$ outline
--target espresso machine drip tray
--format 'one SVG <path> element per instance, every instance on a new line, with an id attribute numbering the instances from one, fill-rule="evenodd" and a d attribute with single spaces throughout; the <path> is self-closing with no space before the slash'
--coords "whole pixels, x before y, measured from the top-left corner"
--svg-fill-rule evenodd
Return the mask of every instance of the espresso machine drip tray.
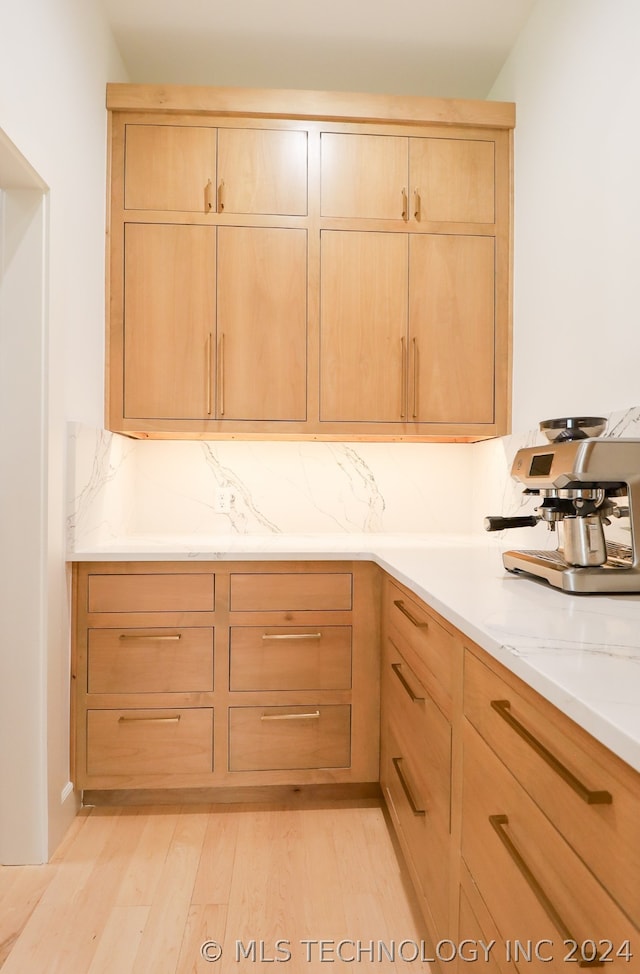
<path id="1" fill-rule="evenodd" d="M 632 564 L 632 547 L 619 543 L 607 542 L 607 560 L 602 568 L 629 568 Z M 531 559 L 557 565 L 563 569 L 567 568 L 567 563 L 564 558 L 561 550 L 524 550 L 511 552 L 508 554 L 526 556 L 527 560 Z"/>
<path id="2" fill-rule="evenodd" d="M 555 586 L 567 591 L 580 592 L 637 590 L 637 578 L 634 573 L 628 580 L 628 584 L 606 584 L 604 578 L 608 575 L 611 580 L 618 572 L 631 569 L 633 565 L 632 547 L 626 545 L 608 541 L 606 546 L 607 550 L 607 561 L 596 570 L 589 568 L 568 565 L 561 550 L 536 550 L 508 551 L 503 554 L 503 561 L 505 568 L 512 572 L 521 572 L 540 577 Z"/>

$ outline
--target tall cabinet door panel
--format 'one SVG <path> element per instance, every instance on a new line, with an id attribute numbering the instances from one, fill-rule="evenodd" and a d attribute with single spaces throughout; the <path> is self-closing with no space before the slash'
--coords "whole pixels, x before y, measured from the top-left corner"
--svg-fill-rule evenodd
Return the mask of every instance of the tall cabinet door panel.
<path id="1" fill-rule="evenodd" d="M 262 214 L 307 215 L 307 133 L 303 131 L 220 128 L 218 132 L 218 208 L 220 212 Z"/>
<path id="2" fill-rule="evenodd" d="M 125 228 L 124 369 L 124 416 L 134 418 L 204 418 L 211 416 L 213 397 L 212 355 L 215 326 L 215 264 L 216 244 L 215 229 L 201 226 L 150 224 L 128 224 Z"/>
<path id="3" fill-rule="evenodd" d="M 408 159 L 407 138 L 396 136 L 325 133 L 321 134 L 321 214 L 325 217 L 367 218 L 400 220 L 406 218 L 406 210 L 408 183 Z"/>
<path id="4" fill-rule="evenodd" d="M 307 231 L 303 229 L 239 227 L 220 227 L 218 231 L 218 413 L 219 419 L 252 420 L 305 420 L 306 409 Z"/>
<path id="5" fill-rule="evenodd" d="M 409 140 L 411 187 L 413 205 L 419 198 L 419 210 L 413 213 L 419 221 L 477 223 L 493 224 L 495 220 L 494 190 L 495 174 L 495 147 L 493 141 L 415 137 Z"/>
<path id="6" fill-rule="evenodd" d="M 321 235 L 321 283 L 320 420 L 325 421 L 401 421 L 406 411 L 404 390 L 406 364 L 408 237 L 404 234 L 371 232 L 323 231 Z"/>
<path id="7" fill-rule="evenodd" d="M 136 124 L 128 123 L 125 130 L 125 208 L 205 213 L 208 209 L 206 196 L 208 184 L 215 185 L 216 129 L 208 127 Z"/>
<path id="8" fill-rule="evenodd" d="M 416 234 L 410 236 L 410 379 L 409 410 L 410 418 L 422 422 L 492 423 L 494 412 L 494 242 L 493 237 Z"/>

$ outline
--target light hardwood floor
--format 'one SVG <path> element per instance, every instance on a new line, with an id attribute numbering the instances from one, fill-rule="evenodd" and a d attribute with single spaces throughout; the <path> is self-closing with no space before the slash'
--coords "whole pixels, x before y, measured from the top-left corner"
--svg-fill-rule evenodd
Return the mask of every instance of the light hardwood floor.
<path id="1" fill-rule="evenodd" d="M 362 969 L 375 972 L 430 971 L 422 946 L 422 927 L 407 878 L 397 856 L 380 804 L 370 801 L 336 803 L 322 807 L 207 805 L 83 809 L 51 862 L 43 867 L 0 867 L 0 967 L 3 974 L 187 974 L 274 971 L 274 964 L 282 962 L 286 974 Z M 222 958 L 215 962 L 216 946 L 201 947 L 210 941 L 222 946 Z"/>

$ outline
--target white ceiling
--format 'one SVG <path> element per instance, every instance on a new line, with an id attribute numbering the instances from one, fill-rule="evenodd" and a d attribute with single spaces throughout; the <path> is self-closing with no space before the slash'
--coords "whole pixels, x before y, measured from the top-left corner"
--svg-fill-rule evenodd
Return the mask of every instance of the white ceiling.
<path id="1" fill-rule="evenodd" d="M 536 0 L 102 0 L 132 82 L 360 91 L 450 97 L 485 98 Z"/>

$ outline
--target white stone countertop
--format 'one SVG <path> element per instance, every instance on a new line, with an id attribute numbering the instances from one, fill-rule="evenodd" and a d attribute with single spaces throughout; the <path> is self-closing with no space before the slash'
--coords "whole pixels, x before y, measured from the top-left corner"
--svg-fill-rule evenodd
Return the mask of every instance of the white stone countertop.
<path id="1" fill-rule="evenodd" d="M 481 536 L 343 534 L 339 535 L 233 535 L 208 538 L 158 537 L 131 537 L 112 540 L 109 544 L 69 554 L 69 561 L 248 560 L 372 560 L 424 600 L 471 639 L 635 769 L 640 770 L 640 595 L 575 595 L 559 591 L 546 583 L 507 573 L 503 568 L 500 547 Z"/>

